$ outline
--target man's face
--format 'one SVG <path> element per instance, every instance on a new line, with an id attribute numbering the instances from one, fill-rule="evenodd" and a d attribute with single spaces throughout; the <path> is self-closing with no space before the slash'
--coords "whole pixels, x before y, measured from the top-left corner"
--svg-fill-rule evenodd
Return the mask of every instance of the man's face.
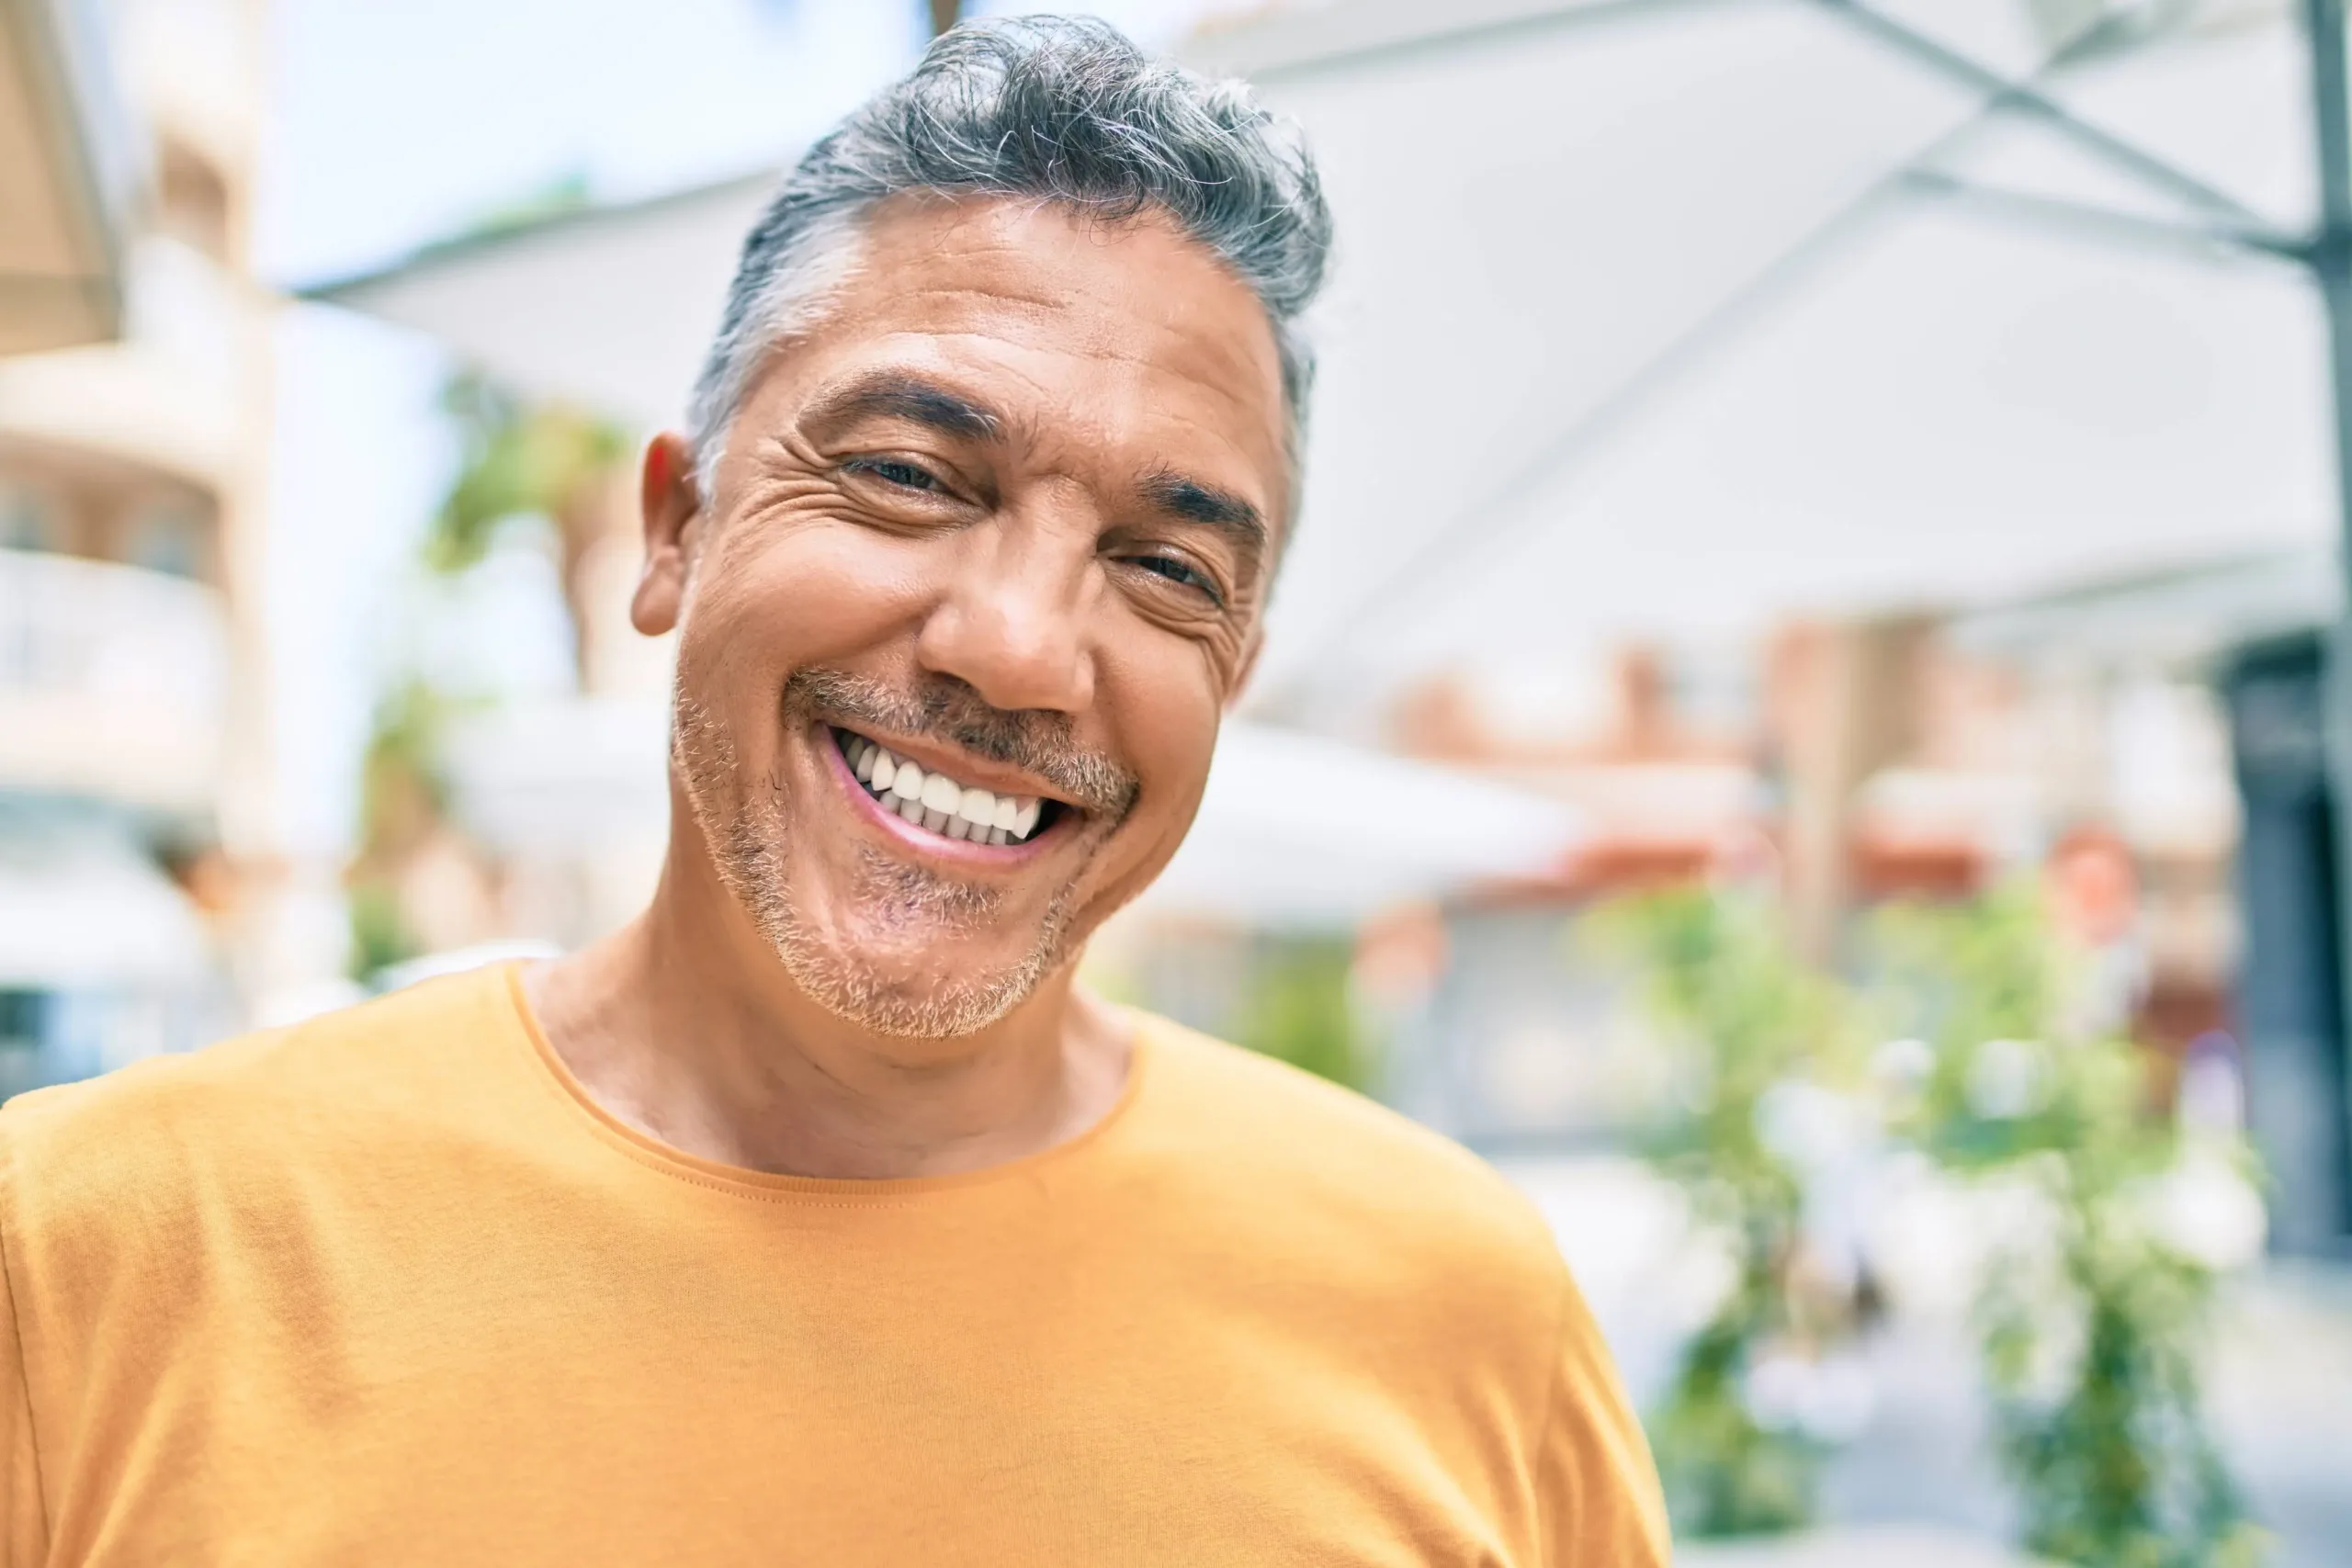
<path id="1" fill-rule="evenodd" d="M 673 449 L 648 459 L 650 565 L 636 610 L 646 630 L 682 617 L 673 766 L 705 850 L 802 990 L 839 1015 L 889 1034 L 940 1037 L 984 1027 L 1020 1003 L 1104 917 L 1148 884 L 1176 849 L 1198 806 L 1220 716 L 1251 660 L 1288 483 L 1278 356 L 1261 306 L 1209 253 L 1153 215 L 1107 225 L 1044 204 L 930 198 L 887 203 L 872 220 L 860 264 L 808 332 L 777 353 L 733 422 L 712 495 L 698 512 Z"/>

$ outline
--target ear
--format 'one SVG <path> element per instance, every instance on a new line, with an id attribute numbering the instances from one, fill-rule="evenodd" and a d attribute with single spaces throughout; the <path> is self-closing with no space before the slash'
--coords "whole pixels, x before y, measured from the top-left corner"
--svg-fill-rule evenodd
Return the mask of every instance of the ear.
<path id="1" fill-rule="evenodd" d="M 645 451 L 640 478 L 640 498 L 645 558 L 631 603 L 631 623 L 645 636 L 660 636 L 676 627 L 682 613 L 692 555 L 707 525 L 705 502 L 699 492 L 692 447 L 682 435 L 666 433 L 654 437 Z"/>

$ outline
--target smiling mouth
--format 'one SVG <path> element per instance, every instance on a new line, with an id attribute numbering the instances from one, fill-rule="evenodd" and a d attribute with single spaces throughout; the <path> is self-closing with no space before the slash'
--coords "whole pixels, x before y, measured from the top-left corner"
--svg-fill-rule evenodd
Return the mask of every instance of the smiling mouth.
<path id="1" fill-rule="evenodd" d="M 863 736 L 841 728 L 826 727 L 853 775 L 875 802 L 912 825 L 946 839 L 1003 848 L 1029 842 L 1074 809 L 1050 797 L 1003 795 L 967 784 L 942 772 L 928 772 Z"/>

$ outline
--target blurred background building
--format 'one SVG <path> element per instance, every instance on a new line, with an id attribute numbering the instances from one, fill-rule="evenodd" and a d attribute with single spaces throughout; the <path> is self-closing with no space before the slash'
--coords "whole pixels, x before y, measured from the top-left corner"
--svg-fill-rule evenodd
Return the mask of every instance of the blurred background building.
<path id="1" fill-rule="evenodd" d="M 262 83 L 261 12 L 240 1 L 119 6 L 11 0 L 0 39 L 0 1061 L 7 1087 L 89 1073 L 156 1050 L 188 1048 L 243 1021 L 239 989 L 265 982 L 273 860 L 262 603 L 271 384 L 265 324 L 270 298 L 250 271 L 248 249 Z"/>
<path id="2" fill-rule="evenodd" d="M 2328 202 L 2301 0 L 1305 0 L 1245 6 L 1134 0 L 1098 8 L 1198 65 L 1243 74 L 1314 139 L 1340 226 L 1304 518 L 1256 691 L 1224 740 L 1199 826 L 1166 877 L 1090 954 L 1100 986 L 1357 1084 L 1493 1156 L 1544 1201 L 1645 1396 L 1693 1322 L 1675 1206 L 1634 1155 L 1679 1095 L 1640 977 L 1605 938 L 1624 895 L 1691 885 L 1759 892 L 1808 964 L 1868 985 L 1877 910 L 1964 906 L 2030 881 L 2086 957 L 2085 1022 L 2151 1047 L 2155 1115 L 2199 1097 L 2242 1108 L 2267 1168 L 2265 1266 L 2233 1301 L 2214 1405 L 2289 1568 L 2339 1562 L 2352 1537 L 2352 1429 L 2323 1396 L 2352 1375 L 2352 1078 L 2346 1070 L 2346 861 L 2326 657 L 2344 607 L 2328 332 L 2312 258 L 2352 232 Z M 533 0 L 350 9 L 314 0 L 0 0 L 0 1094 L 332 1005 L 447 964 L 582 943 L 626 919 L 649 890 L 663 841 L 667 649 L 627 628 L 636 444 L 677 417 L 741 241 L 781 161 L 909 60 L 954 5 L 692 0 L 650 31 L 632 6 Z M 1830 1481 L 1833 1517 L 2000 1533 L 1975 1399 L 1914 1218 L 1883 1219 L 1904 1322 L 1870 1371 L 1883 1414 Z M 1887 1538 L 1853 1561 L 1925 1561 L 1948 1547 Z"/>

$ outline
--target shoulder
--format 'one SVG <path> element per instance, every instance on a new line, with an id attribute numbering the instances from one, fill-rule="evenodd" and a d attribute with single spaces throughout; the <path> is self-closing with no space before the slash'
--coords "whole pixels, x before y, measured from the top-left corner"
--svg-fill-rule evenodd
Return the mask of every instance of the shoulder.
<path id="1" fill-rule="evenodd" d="M 1277 1214 L 1292 1240 L 1342 1254 L 1362 1253 L 1369 1268 L 1442 1274 L 1466 1289 L 1482 1285 L 1546 1320 L 1555 1320 L 1568 1278 L 1552 1231 L 1533 1204 L 1488 1164 L 1460 1145 L 1362 1095 L 1283 1063 L 1156 1019 L 1148 1019 L 1158 1136 L 1205 1181 L 1264 1213 Z"/>
<path id="2" fill-rule="evenodd" d="M 505 971 L 485 970 L 438 980 L 290 1027 L 247 1034 L 188 1054 L 146 1059 L 96 1079 L 27 1092 L 0 1106 L 0 1226 L 25 1224 L 36 1209 L 52 1216 L 155 1203 L 191 1180 L 274 1162 L 287 1151 L 368 1122 L 425 1114 L 478 1062 L 483 1032 L 502 1026 L 502 1009 L 512 1010 Z"/>

